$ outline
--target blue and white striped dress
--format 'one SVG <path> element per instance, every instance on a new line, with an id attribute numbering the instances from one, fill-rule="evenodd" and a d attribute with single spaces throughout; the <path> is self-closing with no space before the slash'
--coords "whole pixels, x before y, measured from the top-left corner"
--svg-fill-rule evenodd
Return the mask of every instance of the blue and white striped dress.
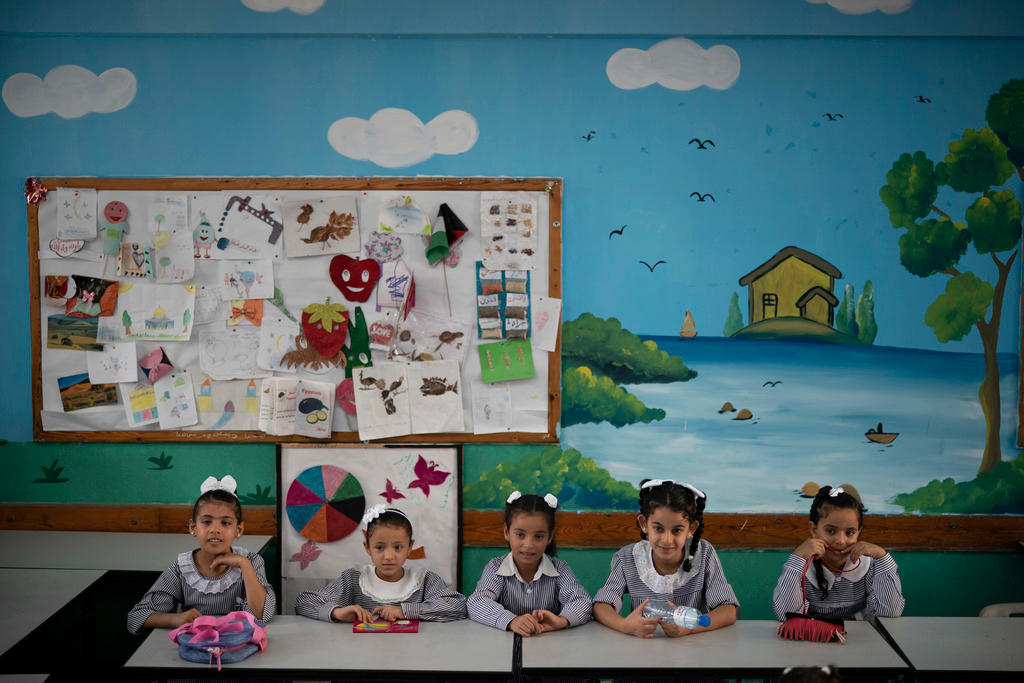
<path id="1" fill-rule="evenodd" d="M 699 543 L 689 572 L 685 572 L 681 564 L 675 573 L 670 575 L 659 574 L 654 566 L 649 542 L 645 540 L 619 549 L 612 558 L 610 574 L 605 584 L 594 597 L 594 601 L 610 604 L 617 613 L 621 611 L 623 594 L 629 593 L 631 602 L 631 610 L 636 609 L 646 598 L 672 601 L 676 606 L 690 606 L 706 613 L 723 604 L 732 604 L 739 607 L 739 603 L 731 586 L 726 580 L 721 564 L 713 547 L 708 541 L 702 539 Z"/>
<path id="2" fill-rule="evenodd" d="M 470 619 L 505 631 L 512 619 L 537 609 L 545 609 L 567 619 L 570 627 L 588 622 L 591 618 L 592 604 L 591 597 L 565 561 L 544 554 L 532 580 L 527 584 L 518 573 L 511 552 L 501 557 L 494 558 L 485 566 L 474 592 L 467 600 L 467 608 Z"/>
<path id="3" fill-rule="evenodd" d="M 855 563 L 848 560 L 838 577 L 825 566 L 821 569 L 829 587 L 827 599 L 818 587 L 816 570 L 813 565 L 808 568 L 806 582 L 806 601 L 804 601 L 801 586 L 806 560 L 794 553 L 788 557 L 773 593 L 773 608 L 778 619 L 785 620 L 786 612 L 803 612 L 805 607 L 807 615 L 848 619 L 864 619 L 872 614 L 882 617 L 900 617 L 905 605 L 895 560 L 888 553 L 876 560 L 864 555 Z"/>
<path id="4" fill-rule="evenodd" d="M 466 598 L 433 572 L 422 568 L 405 566 L 403 576 L 398 582 L 386 582 L 377 577 L 372 563 L 359 568 L 346 569 L 337 579 L 318 591 L 303 591 L 296 597 L 295 608 L 296 614 L 328 622 L 333 621 L 331 614 L 334 608 L 357 604 L 370 611 L 379 606 L 396 604 L 401 606 L 405 618 L 425 621 L 448 622 L 466 618 Z"/>
<path id="5" fill-rule="evenodd" d="M 231 567 L 218 577 L 203 577 L 194 563 L 193 551 L 187 551 L 178 555 L 176 562 L 163 571 L 158 579 L 140 601 L 128 612 L 127 623 L 129 633 L 139 633 L 150 615 L 156 613 L 174 613 L 180 606 L 183 612 L 196 607 L 202 615 L 223 615 L 233 611 L 252 611 L 247 603 L 241 568 Z M 272 618 L 276 610 L 276 596 L 266 577 L 264 563 L 261 556 L 242 547 L 232 546 L 231 552 L 248 558 L 266 592 L 263 613 L 255 616 L 266 622 Z"/>

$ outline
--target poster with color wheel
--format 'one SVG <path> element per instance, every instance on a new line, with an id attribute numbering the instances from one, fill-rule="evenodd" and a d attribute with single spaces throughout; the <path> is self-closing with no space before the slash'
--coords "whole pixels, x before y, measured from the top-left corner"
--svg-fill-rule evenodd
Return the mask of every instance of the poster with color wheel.
<path id="1" fill-rule="evenodd" d="M 324 543 L 336 541 L 346 537 L 358 527 L 366 506 L 362 486 L 353 474 L 339 467 L 328 465 L 321 465 L 305 469 L 291 482 L 286 499 L 286 510 L 289 520 L 296 531 L 306 539 Z"/>

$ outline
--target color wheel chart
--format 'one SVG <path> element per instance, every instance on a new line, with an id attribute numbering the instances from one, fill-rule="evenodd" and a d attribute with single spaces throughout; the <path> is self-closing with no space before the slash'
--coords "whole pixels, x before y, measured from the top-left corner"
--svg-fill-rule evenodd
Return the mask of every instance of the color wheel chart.
<path id="1" fill-rule="evenodd" d="M 362 487 L 354 475 L 343 469 L 332 465 L 319 465 L 304 470 L 291 482 L 286 499 L 286 512 L 292 525 L 300 535 L 310 540 L 320 542 L 332 542 L 344 538 L 359 526 L 365 507 L 365 499 Z"/>

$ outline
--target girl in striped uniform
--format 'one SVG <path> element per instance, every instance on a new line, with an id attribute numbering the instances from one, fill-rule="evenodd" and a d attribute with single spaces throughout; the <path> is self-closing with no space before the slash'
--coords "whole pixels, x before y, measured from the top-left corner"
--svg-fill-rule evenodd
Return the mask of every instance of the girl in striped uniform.
<path id="1" fill-rule="evenodd" d="M 504 520 L 504 536 L 510 547 L 509 553 L 493 559 L 485 566 L 474 593 L 467 599 L 467 608 L 470 618 L 482 624 L 528 636 L 579 625 L 590 621 L 592 605 L 590 595 L 577 579 L 567 563 L 555 557 L 555 514 L 558 502 L 555 496 L 548 494 L 543 497 L 514 491 L 506 501 Z"/>
<path id="2" fill-rule="evenodd" d="M 824 486 L 819 490 L 812 503 L 809 516 L 810 537 L 799 545 L 788 558 L 773 593 L 773 608 L 777 617 L 784 621 L 787 612 L 802 612 L 806 606 L 808 616 L 814 616 L 849 619 L 862 619 L 871 614 L 884 617 L 900 616 L 905 604 L 895 561 L 882 547 L 858 539 L 863 526 L 863 507 L 859 500 L 839 487 Z"/>
<path id="3" fill-rule="evenodd" d="M 368 509 L 362 520 L 366 537 L 363 546 L 373 563 L 345 570 L 337 579 L 318 591 L 303 591 L 296 597 L 295 614 L 330 622 L 370 622 L 384 620 L 414 619 L 440 622 L 455 621 L 466 617 L 465 598 L 435 573 L 420 567 L 404 567 L 413 543 L 411 520 L 402 511 L 379 504 Z"/>
<path id="4" fill-rule="evenodd" d="M 659 624 L 668 637 L 678 637 L 701 631 L 713 630 L 734 623 L 737 617 L 739 603 L 723 572 L 721 564 L 711 544 L 701 538 L 704 529 L 703 514 L 707 499 L 705 493 L 686 483 L 656 479 L 641 481 L 637 522 L 643 540 L 618 550 L 612 558 L 610 576 L 595 596 L 594 617 L 606 626 L 634 636 L 652 638 Z M 711 620 L 710 626 L 688 629 L 641 615 L 648 599 L 671 601 L 675 606 L 690 606 L 708 614 Z M 631 611 L 627 617 L 620 616 L 623 593 L 630 593 Z"/>
<path id="5" fill-rule="evenodd" d="M 276 610 L 276 596 L 266 577 L 262 557 L 232 543 L 245 532 L 241 505 L 235 493 L 237 482 L 229 475 L 219 481 L 211 475 L 201 484 L 201 494 L 194 506 L 188 529 L 200 545 L 198 549 L 181 553 L 173 564 L 164 571 L 142 599 L 129 613 L 127 619 L 128 630 L 135 634 L 145 627 L 175 628 L 203 615 L 223 615 L 236 610 L 249 611 L 258 619 L 269 622 Z"/>

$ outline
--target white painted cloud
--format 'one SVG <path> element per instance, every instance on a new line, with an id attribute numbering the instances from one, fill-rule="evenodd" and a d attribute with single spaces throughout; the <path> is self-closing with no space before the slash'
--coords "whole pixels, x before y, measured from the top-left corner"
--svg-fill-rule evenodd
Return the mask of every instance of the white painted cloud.
<path id="1" fill-rule="evenodd" d="M 384 107 L 367 120 L 354 117 L 340 118 L 330 126 L 327 136 L 330 145 L 340 154 L 358 160 L 368 160 L 380 166 L 391 168 L 409 166 L 422 162 L 435 154 L 458 154 L 468 151 L 477 141 L 479 133 L 476 119 L 466 111 L 452 110 L 444 112 L 425 125 L 416 115 L 405 109 Z"/>
<path id="2" fill-rule="evenodd" d="M 672 90 L 692 90 L 703 85 L 720 91 L 731 87 L 737 79 L 740 71 L 740 59 L 735 50 L 725 45 L 716 45 L 706 50 L 696 43 L 683 37 L 676 37 L 657 43 L 647 50 L 632 48 L 621 49 L 611 56 L 606 65 L 606 72 L 611 83 L 620 89 L 638 89 L 657 83 Z"/>
<path id="3" fill-rule="evenodd" d="M 907 11 L 913 3 L 913 0 L 806 0 L 813 4 L 821 4 L 825 3 L 842 13 L 854 15 L 866 14 L 875 11 L 880 11 L 887 14 L 897 14 Z"/>
<path id="4" fill-rule="evenodd" d="M 2 99 L 12 113 L 20 117 L 30 117 L 44 115 L 52 112 L 66 119 L 78 118 L 90 113 L 110 113 L 124 108 L 134 99 L 137 89 L 137 80 L 130 70 L 119 67 L 109 69 L 98 76 L 88 69 L 75 65 L 62 65 L 50 70 L 43 79 L 31 73 L 18 73 L 11 76 L 5 81 L 2 90 Z"/>
<path id="5" fill-rule="evenodd" d="M 305 15 L 311 14 L 319 9 L 324 4 L 325 0 L 241 0 L 244 5 L 252 10 L 262 12 L 276 12 L 284 9 L 288 9 L 295 13 Z"/>

